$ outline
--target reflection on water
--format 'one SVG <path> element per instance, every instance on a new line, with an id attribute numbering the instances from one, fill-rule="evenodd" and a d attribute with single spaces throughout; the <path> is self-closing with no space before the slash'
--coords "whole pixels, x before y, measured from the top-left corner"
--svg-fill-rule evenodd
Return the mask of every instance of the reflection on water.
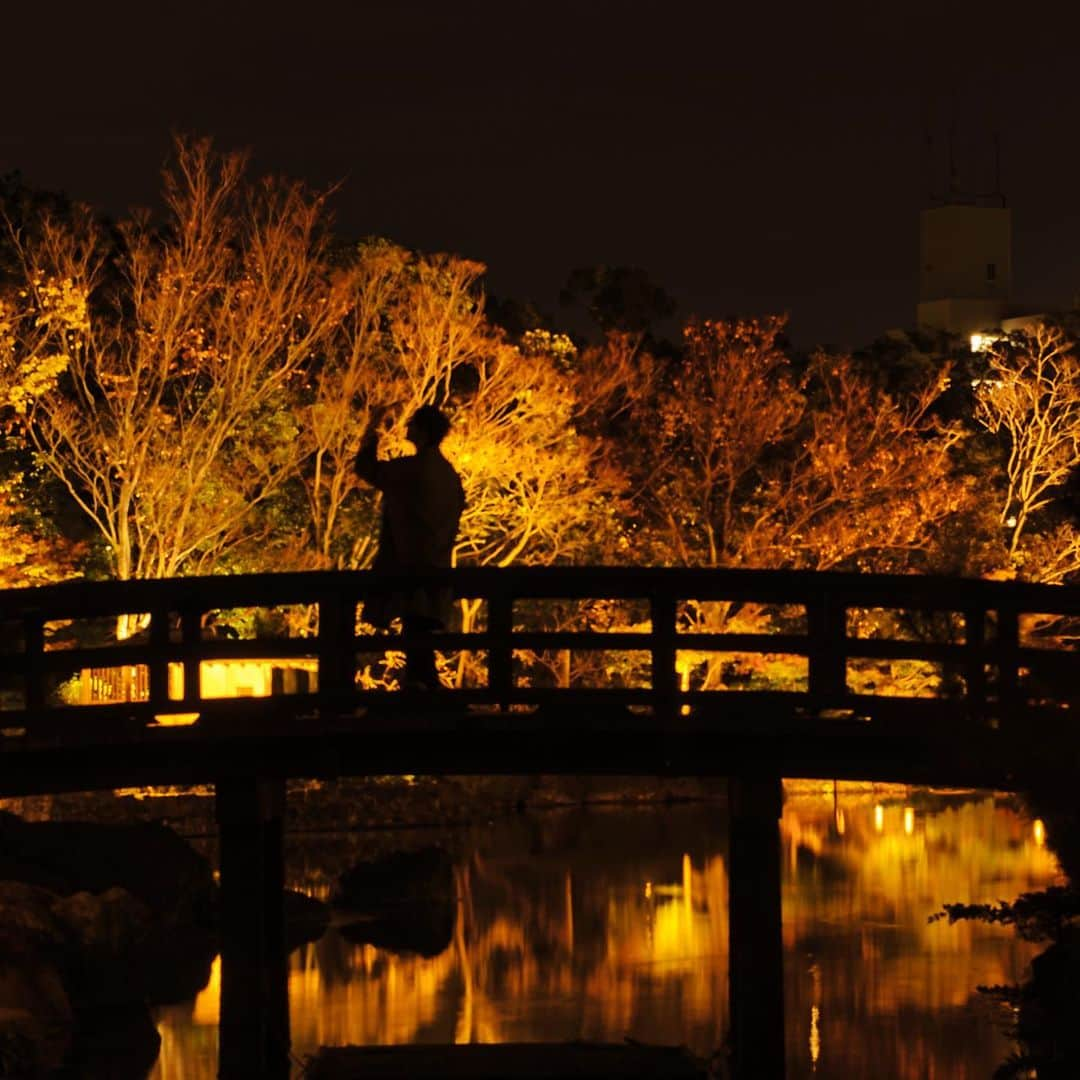
<path id="1" fill-rule="evenodd" d="M 1016 980 L 1038 947 L 1018 941 L 1011 929 L 972 923 L 928 923 L 927 918 L 945 902 L 993 901 L 1044 886 L 1057 877 L 1057 864 L 1045 847 L 1041 823 L 1031 823 L 994 797 L 960 798 L 935 797 L 922 790 L 891 799 L 840 792 L 834 802 L 831 785 L 819 795 L 787 799 L 782 823 L 786 864 L 783 901 L 788 1050 L 793 1075 L 979 1078 L 985 1080 L 1011 1049 L 974 987 Z"/>
<path id="2" fill-rule="evenodd" d="M 365 1043 L 589 1040 L 682 1043 L 705 1057 L 723 1041 L 727 1019 L 727 898 L 725 814 L 719 805 L 648 810 L 570 811 L 529 816 L 471 833 L 455 870 L 458 899 L 452 942 L 430 960 L 347 943 L 336 929 L 290 956 L 289 993 L 294 1053 L 301 1058 L 322 1045 Z M 945 901 L 977 902 L 1009 897 L 1052 881 L 1058 870 L 1040 828 L 991 795 L 943 796 L 920 790 L 884 792 L 827 785 L 788 787 L 782 824 L 785 865 L 783 902 L 789 1067 L 792 1077 L 987 1077 L 1010 1047 L 973 991 L 976 985 L 1015 980 L 1035 950 L 1004 928 L 976 923 L 926 923 Z M 162 1049 L 153 1080 L 209 1080 L 216 1075 L 217 964 L 208 987 L 191 1003 L 158 1011 Z M 292 886 L 322 893 L 327 869 L 296 845 Z"/>

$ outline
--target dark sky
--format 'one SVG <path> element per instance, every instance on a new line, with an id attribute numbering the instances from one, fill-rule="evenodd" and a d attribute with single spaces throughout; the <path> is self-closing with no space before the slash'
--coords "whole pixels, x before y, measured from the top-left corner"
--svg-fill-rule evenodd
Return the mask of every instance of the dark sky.
<path id="1" fill-rule="evenodd" d="M 278 8 L 223 2 L 216 5 L 20 4 L 0 21 L 4 43 L 0 171 L 19 168 L 27 181 L 120 212 L 130 205 L 152 205 L 171 130 L 213 135 L 222 148 L 251 148 L 256 170 L 285 173 L 319 186 L 343 181 L 335 205 L 340 232 L 381 235 L 424 250 L 450 250 L 488 264 L 490 292 L 535 300 L 557 316 L 556 294 L 573 266 L 597 263 L 641 265 L 680 300 L 680 313 L 710 316 L 789 311 L 796 343 L 859 344 L 914 319 L 918 211 L 946 176 L 945 136 L 952 121 L 965 186 L 993 187 L 991 132 L 1000 131 L 1002 184 L 1014 213 L 1015 296 L 1036 309 L 1067 304 L 1080 290 L 1079 17 L 1065 4 L 990 5 L 781 3 L 579 2 L 297 2 Z"/>

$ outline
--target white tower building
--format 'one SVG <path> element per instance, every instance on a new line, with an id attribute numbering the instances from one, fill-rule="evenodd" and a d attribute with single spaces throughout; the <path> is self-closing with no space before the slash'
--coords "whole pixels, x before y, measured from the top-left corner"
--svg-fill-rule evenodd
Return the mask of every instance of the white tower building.
<path id="1" fill-rule="evenodd" d="M 1011 211 L 1003 206 L 986 206 L 956 202 L 924 210 L 921 216 L 920 241 L 920 286 L 916 321 L 920 328 L 966 336 L 999 329 L 1009 313 L 1012 280 Z"/>

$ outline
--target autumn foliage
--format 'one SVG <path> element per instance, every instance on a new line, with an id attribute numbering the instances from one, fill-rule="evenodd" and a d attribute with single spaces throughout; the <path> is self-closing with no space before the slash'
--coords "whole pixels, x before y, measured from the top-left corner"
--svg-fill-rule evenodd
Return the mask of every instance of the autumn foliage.
<path id="1" fill-rule="evenodd" d="M 427 255 L 375 240 L 343 247 L 331 236 L 323 195 L 287 181 L 251 182 L 243 157 L 182 140 L 165 175 L 165 218 L 137 215 L 112 227 L 84 208 L 45 207 L 34 221 L 7 219 L 5 267 L 17 267 L 0 290 L 0 400 L 10 453 L 0 512 L 12 572 L 0 585 L 66 575 L 82 554 L 119 578 L 291 567 L 364 568 L 372 558 L 378 509 L 374 493 L 358 484 L 350 466 L 372 409 L 387 410 L 384 452 L 406 453 L 405 420 L 419 404 L 438 403 L 454 421 L 446 449 L 465 481 L 467 505 L 455 558 L 462 563 L 566 562 L 1026 574 L 1063 582 L 1080 566 L 1080 539 L 1061 500 L 1080 454 L 1077 362 L 1070 337 L 1049 329 L 996 350 L 966 405 L 955 407 L 955 369 L 944 361 L 925 377 L 892 389 L 861 357 L 823 353 L 799 357 L 784 342 L 784 318 L 690 321 L 679 350 L 653 354 L 643 332 L 611 328 L 602 342 L 580 348 L 559 332 L 534 329 L 516 339 L 491 321 L 485 309 L 482 265 L 451 255 Z M 82 519 L 81 549 L 46 528 L 21 532 L 49 500 L 64 502 L 62 520 Z M 13 482 L 34 462 L 30 488 Z M 957 546 L 954 537 L 976 533 L 980 543 Z"/>

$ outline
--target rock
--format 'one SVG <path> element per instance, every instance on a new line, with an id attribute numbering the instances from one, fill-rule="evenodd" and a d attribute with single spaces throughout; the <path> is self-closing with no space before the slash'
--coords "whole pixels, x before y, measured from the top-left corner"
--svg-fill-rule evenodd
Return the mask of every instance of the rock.
<path id="1" fill-rule="evenodd" d="M 144 1080 L 152 1069 L 160 1051 L 161 1039 L 149 1010 L 142 1003 L 121 1007 L 112 1006 L 83 1013 L 80 1017 L 81 1022 L 69 1048 L 62 1077 L 77 1077 L 81 1080 Z"/>
<path id="2" fill-rule="evenodd" d="M 438 955 L 449 946 L 453 934 L 456 906 L 453 865 L 449 855 L 442 848 L 429 847 L 413 852 L 396 852 L 381 859 L 357 864 L 341 875 L 336 903 L 347 916 L 359 916 L 339 927 L 342 936 L 355 943 L 367 943 L 397 952 L 415 953 L 428 957 Z"/>
<path id="3" fill-rule="evenodd" d="M 0 957 L 12 955 L 37 955 L 43 953 L 50 956 L 57 956 L 68 947 L 70 935 L 67 927 L 55 914 L 52 909 L 57 899 L 56 895 L 45 889 L 18 881 L 0 881 Z"/>
<path id="4" fill-rule="evenodd" d="M 216 933 L 207 928 L 195 926 L 179 926 L 171 928 L 165 933 L 154 933 L 142 946 L 132 970 L 132 976 L 141 987 L 147 1001 L 153 1004 L 175 1004 L 193 999 L 209 982 L 212 963 L 219 950 Z"/>
<path id="5" fill-rule="evenodd" d="M 69 991 L 76 1009 L 126 1005 L 145 1001 L 143 981 L 139 974 L 143 947 L 154 929 L 150 910 L 123 889 L 115 888 L 98 895 L 80 892 L 53 902 L 53 914 L 67 929 L 72 947 L 65 966 Z"/>
<path id="6" fill-rule="evenodd" d="M 340 876 L 335 904 L 354 910 L 369 912 L 397 906 L 452 902 L 454 898 L 453 863 L 448 853 L 441 848 L 430 846 L 411 852 L 395 852 L 380 859 L 356 864 Z"/>
<path id="7" fill-rule="evenodd" d="M 94 894 L 84 891 L 56 900 L 52 906 L 52 913 L 69 931 L 82 948 L 116 958 L 124 957 L 141 945 L 152 930 L 152 916 L 148 907 L 122 888 L 114 887 L 100 894 Z"/>
<path id="8" fill-rule="evenodd" d="M 634 1043 L 610 1044 L 577 1042 L 573 1043 L 503 1043 L 499 1044 L 363 1046 L 323 1047 L 306 1063 L 305 1076 L 310 1080 L 345 1080 L 360 1076 L 376 1080 L 405 1077 L 415 1080 L 440 1080 L 469 1077 L 473 1080 L 503 1080 L 507 1077 L 536 1080 L 552 1078 L 590 1080 L 706 1080 L 708 1066 L 681 1047 L 651 1046 Z"/>
<path id="9" fill-rule="evenodd" d="M 316 899 L 294 890 L 285 890 L 284 903 L 286 946 L 289 951 L 305 943 L 317 940 L 322 937 L 329 924 L 330 910 L 327 905 Z"/>
<path id="10" fill-rule="evenodd" d="M 59 972 L 53 964 L 30 953 L 15 958 L 0 960 L 0 1076 L 27 1077 L 44 1076 L 57 1068 L 65 1057 L 73 1029 L 73 1015 Z"/>
<path id="11" fill-rule="evenodd" d="M 345 923 L 337 928 L 343 938 L 353 944 L 367 944 L 399 954 L 413 954 L 428 958 L 438 956 L 450 946 L 453 936 L 455 911 L 443 904 L 433 908 L 416 905 L 406 905 L 379 916 Z"/>
<path id="12" fill-rule="evenodd" d="M 38 885 L 64 896 L 79 892 L 102 893 L 119 886 L 146 905 L 156 916 L 169 923 L 206 920 L 211 910 L 216 889 L 209 863 L 171 830 L 158 824 L 108 825 L 83 822 L 25 822 L 13 814 L 0 811 L 0 877 Z"/>

